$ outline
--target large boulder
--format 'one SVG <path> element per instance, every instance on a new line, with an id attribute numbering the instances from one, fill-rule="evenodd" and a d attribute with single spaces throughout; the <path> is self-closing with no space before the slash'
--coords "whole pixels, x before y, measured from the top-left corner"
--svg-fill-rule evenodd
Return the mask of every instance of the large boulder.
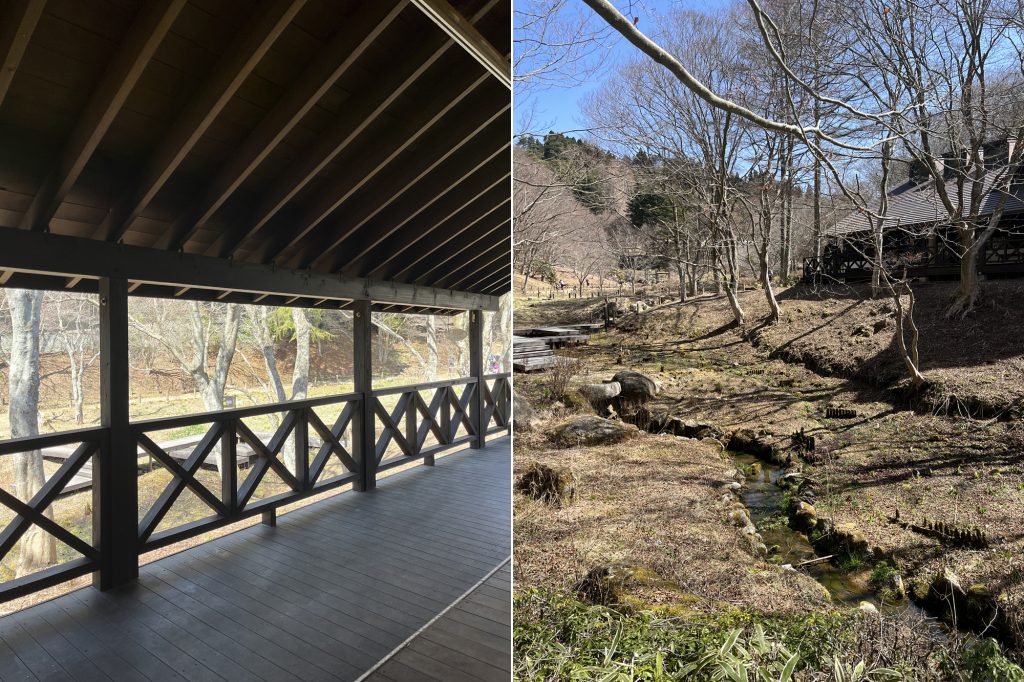
<path id="1" fill-rule="evenodd" d="M 758 457 L 770 460 L 774 452 L 774 448 L 765 435 L 759 434 L 751 429 L 739 429 L 731 434 L 727 447 L 731 451 L 751 454 Z"/>
<path id="2" fill-rule="evenodd" d="M 639 433 L 636 426 L 591 415 L 575 417 L 567 422 L 560 425 L 548 434 L 550 439 L 557 444 L 565 447 L 579 445 L 584 446 L 614 444 L 634 437 Z"/>
<path id="3" fill-rule="evenodd" d="M 620 383 L 613 381 L 612 382 L 597 384 L 585 384 L 580 386 L 578 390 L 580 395 L 592 403 L 599 401 L 605 401 L 610 400 L 620 395 L 622 388 Z"/>
<path id="4" fill-rule="evenodd" d="M 539 421 L 539 417 L 534 409 L 528 402 L 513 391 L 513 427 L 515 431 L 529 431 L 533 429 Z"/>
<path id="5" fill-rule="evenodd" d="M 620 384 L 621 389 L 620 396 L 630 400 L 644 402 L 657 396 L 659 392 L 659 386 L 653 379 L 639 372 L 631 370 L 623 370 L 613 376 L 612 381 Z"/>

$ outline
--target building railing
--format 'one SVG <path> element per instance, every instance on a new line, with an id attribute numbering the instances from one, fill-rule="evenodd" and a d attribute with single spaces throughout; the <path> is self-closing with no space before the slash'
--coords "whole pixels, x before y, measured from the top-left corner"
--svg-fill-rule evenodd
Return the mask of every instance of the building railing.
<path id="1" fill-rule="evenodd" d="M 139 515 L 133 505 L 102 503 L 105 467 L 133 467 L 138 491 L 139 454 L 167 472 L 171 478 L 144 512 L 134 539 L 109 536 L 119 552 L 132 554 L 137 565 L 139 555 L 257 515 L 273 526 L 277 508 L 350 483 L 358 490 L 370 489 L 377 472 L 419 460 L 431 466 L 437 453 L 465 444 L 482 447 L 488 434 L 509 429 L 511 422 L 511 374 L 501 373 L 371 391 L 368 395 L 353 393 L 129 423 L 129 439 L 136 451 L 115 457 L 111 426 L 0 441 L 0 457 L 64 448 L 61 466 L 27 502 L 0 488 L 0 505 L 15 516 L 0 533 L 0 562 L 13 550 L 29 529 L 36 525 L 82 556 L 0 584 L 0 601 L 7 601 L 104 568 L 102 557 L 112 549 L 87 540 L 54 518 L 49 508 L 88 463 L 92 470 L 92 537 L 105 537 L 98 529 L 110 521 L 103 515 Z M 210 510 L 207 516 L 165 528 L 169 513 L 187 490 Z M 202 427 L 200 438 L 185 445 L 159 444 L 159 433 Z M 362 434 L 365 409 L 373 411 L 374 433 Z M 258 433 L 252 422 L 277 423 L 271 432 Z M 199 475 L 215 468 L 219 476 Z M 219 490 L 211 487 L 210 481 L 219 478 Z"/>

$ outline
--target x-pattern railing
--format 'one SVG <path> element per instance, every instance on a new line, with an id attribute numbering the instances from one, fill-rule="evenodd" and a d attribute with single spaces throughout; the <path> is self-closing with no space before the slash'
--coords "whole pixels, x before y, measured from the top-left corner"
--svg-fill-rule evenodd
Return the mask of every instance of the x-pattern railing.
<path id="1" fill-rule="evenodd" d="M 508 428 L 510 419 L 511 395 L 511 383 L 508 375 L 499 374 L 485 376 L 482 384 L 484 396 L 484 408 L 485 412 L 483 422 L 488 428 L 484 429 L 489 432 Z"/>
<path id="2" fill-rule="evenodd" d="M 476 436 L 476 428 L 471 418 L 470 407 L 477 391 L 477 380 L 471 377 L 435 382 L 408 387 L 375 391 L 372 398 L 372 408 L 381 428 L 374 447 L 379 470 L 399 465 L 411 458 L 422 457 L 430 463 L 434 454 L 439 450 L 470 441 Z M 400 452 L 397 456 L 387 457 L 390 444 L 395 442 Z M 388 410 L 383 399 L 392 396 L 397 396 L 394 408 Z M 427 445 L 427 439 L 432 433 L 437 445 Z M 421 393 L 428 390 L 433 391 L 428 402 Z M 464 433 L 459 436 L 460 428 Z"/>
<path id="3" fill-rule="evenodd" d="M 362 400 L 360 393 L 193 415 L 186 417 L 150 420 L 131 425 L 138 445 L 171 474 L 172 478 L 138 525 L 140 551 L 147 551 L 274 508 L 283 504 L 353 481 L 360 472 L 359 465 L 342 442 L 342 438 Z M 148 433 L 209 424 L 208 429 L 182 464 L 152 440 Z M 158 532 L 159 525 L 186 489 L 196 494 L 212 512 L 211 516 L 183 526 Z M 218 464 L 221 481 L 220 495 L 216 495 L 197 478 L 199 471 L 220 445 Z M 244 420 L 282 413 L 279 425 L 265 443 Z M 285 492 L 264 499 L 254 500 L 255 493 L 271 472 L 288 488 Z M 242 443 L 253 452 L 252 464 L 239 486 L 237 478 L 239 464 L 238 447 Z M 314 408 L 343 404 L 340 414 L 331 427 L 326 425 Z M 344 468 L 345 474 L 321 480 L 333 455 Z M 290 470 L 282 458 L 290 439 L 293 446 L 295 471 Z M 310 461 L 310 428 L 323 441 Z"/>
<path id="4" fill-rule="evenodd" d="M 477 418 L 485 434 L 509 426 L 511 415 L 510 374 L 487 375 L 479 382 L 473 377 L 375 391 L 366 399 L 357 393 L 136 422 L 127 427 L 136 449 L 116 464 L 135 467 L 138 455 L 148 454 L 171 478 L 138 524 L 137 555 L 258 514 L 272 513 L 277 507 L 373 475 L 373 471 L 364 472 L 360 453 L 349 449 L 346 435 L 351 429 L 355 446 L 355 429 L 364 408 L 372 410 L 379 431 L 370 435 L 377 472 L 420 458 L 430 465 L 436 453 L 477 439 Z M 33 525 L 80 553 L 82 557 L 0 584 L 0 601 L 9 600 L 100 569 L 101 548 L 86 541 L 53 519 L 47 511 L 91 458 L 101 468 L 113 466 L 111 448 L 112 429 L 104 427 L 0 441 L 0 457 L 55 448 L 48 459 L 59 458 L 63 463 L 27 502 L 0 487 L 0 504 L 15 515 L 0 533 L 0 561 L 11 552 Z M 159 527 L 186 490 L 192 492 L 211 513 L 206 517 L 164 530 Z M 205 425 L 206 430 L 186 454 L 177 452 L 183 447 L 157 443 L 154 434 Z M 245 420 L 280 414 L 280 423 L 265 442 Z M 285 491 L 257 499 L 257 491 L 270 473 L 282 482 Z M 211 490 L 200 478 L 202 468 L 216 462 L 220 480 L 220 491 Z M 252 451 L 241 463 L 251 463 L 239 485 L 240 444 Z M 336 418 L 329 424 L 316 409 L 341 406 Z M 283 459 L 289 442 L 294 450 L 294 472 Z M 106 508 L 100 513 L 135 513 L 124 509 Z M 396 443 L 399 454 L 388 457 L 390 443 Z M 478 392 L 482 393 L 482 414 L 477 416 Z M 389 411 L 390 396 L 397 396 Z"/>
<path id="5" fill-rule="evenodd" d="M 99 559 L 99 549 L 51 518 L 47 511 L 91 458 L 99 458 L 106 436 L 106 428 L 77 430 L 42 436 L 7 440 L 0 443 L 0 457 L 78 444 L 72 452 L 65 457 L 61 465 L 27 501 L 0 487 L 0 504 L 13 512 L 15 516 L 0 533 L 0 562 L 13 551 L 33 526 L 38 527 L 80 554 L 81 558 L 60 564 L 48 569 L 4 583 L 2 594 L 6 598 L 13 598 L 94 571 Z"/>

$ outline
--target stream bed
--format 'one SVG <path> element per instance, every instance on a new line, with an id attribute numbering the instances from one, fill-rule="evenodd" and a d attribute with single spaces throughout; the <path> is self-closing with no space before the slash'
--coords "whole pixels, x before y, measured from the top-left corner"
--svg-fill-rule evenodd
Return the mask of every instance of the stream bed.
<path id="1" fill-rule="evenodd" d="M 779 563 L 794 565 L 817 558 L 816 551 L 804 535 L 789 527 L 785 508 L 786 492 L 778 483 L 784 473 L 782 467 L 746 453 L 727 452 L 738 469 L 747 473 L 755 463 L 756 473 L 748 474 L 740 497 L 767 547 L 778 546 Z M 907 599 L 883 602 L 864 581 L 858 580 L 829 561 L 820 561 L 797 569 L 809 575 L 826 588 L 836 603 L 856 607 L 862 602 L 869 602 L 884 613 L 897 613 L 916 610 L 924 617 L 927 613 Z"/>

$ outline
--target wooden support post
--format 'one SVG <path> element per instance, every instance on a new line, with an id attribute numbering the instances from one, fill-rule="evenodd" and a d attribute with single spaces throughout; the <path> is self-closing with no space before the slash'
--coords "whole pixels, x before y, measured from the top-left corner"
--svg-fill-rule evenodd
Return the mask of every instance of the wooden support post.
<path id="1" fill-rule="evenodd" d="M 486 431 L 484 389 L 485 379 L 483 339 L 483 310 L 475 309 L 468 312 L 470 317 L 468 326 L 469 334 L 470 366 L 470 373 L 477 381 L 473 398 L 470 403 L 470 418 L 476 430 L 476 438 L 472 447 L 481 449 L 486 443 Z"/>
<path id="2" fill-rule="evenodd" d="M 221 499 L 229 516 L 237 512 L 237 434 L 234 419 L 226 423 L 221 438 L 220 468 L 221 472 Z"/>
<path id="3" fill-rule="evenodd" d="M 306 408 L 298 411 L 294 432 L 295 462 L 296 471 L 292 472 L 299 483 L 301 491 L 308 491 L 311 487 L 309 480 L 309 459 L 308 414 Z"/>
<path id="4" fill-rule="evenodd" d="M 416 395 L 414 394 L 409 396 L 409 401 L 404 416 L 404 422 L 405 438 L 412 450 L 412 454 L 415 456 L 419 454 L 418 441 L 417 406 Z"/>
<path id="5" fill-rule="evenodd" d="M 100 380 L 101 424 L 109 430 L 100 455 L 94 459 L 93 484 L 93 526 L 94 542 L 100 551 L 99 570 L 93 574 L 93 585 L 102 590 L 112 589 L 138 578 L 138 526 L 137 447 L 129 428 L 128 296 L 126 279 L 120 278 L 100 278 L 99 283 L 100 321 Z"/>
<path id="6" fill-rule="evenodd" d="M 374 403 L 372 380 L 372 347 L 371 334 L 372 330 L 371 303 L 367 300 L 354 301 L 353 312 L 353 343 L 354 391 L 363 395 L 361 413 L 353 419 L 353 438 L 354 454 L 359 460 L 361 475 L 354 485 L 355 490 L 368 491 L 376 487 L 376 471 L 377 467 L 375 419 L 373 407 Z"/>
<path id="7" fill-rule="evenodd" d="M 277 513 L 276 508 L 272 508 L 262 513 L 262 524 L 271 527 L 276 527 L 277 523 Z"/>

